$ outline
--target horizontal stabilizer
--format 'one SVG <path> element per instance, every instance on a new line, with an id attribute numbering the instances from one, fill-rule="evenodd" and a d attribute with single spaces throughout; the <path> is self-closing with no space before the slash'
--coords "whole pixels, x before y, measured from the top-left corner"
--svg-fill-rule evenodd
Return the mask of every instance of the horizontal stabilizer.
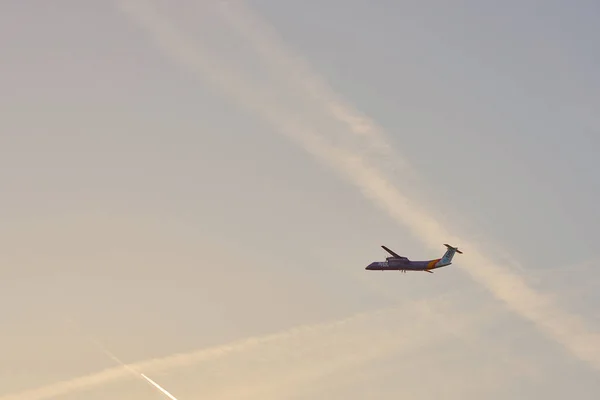
<path id="1" fill-rule="evenodd" d="M 447 248 L 452 249 L 455 251 L 457 252 L 455 253 L 463 254 L 462 251 L 460 251 L 457 247 L 451 246 L 447 244 L 445 244 L 443 245 L 447 247 Z"/>

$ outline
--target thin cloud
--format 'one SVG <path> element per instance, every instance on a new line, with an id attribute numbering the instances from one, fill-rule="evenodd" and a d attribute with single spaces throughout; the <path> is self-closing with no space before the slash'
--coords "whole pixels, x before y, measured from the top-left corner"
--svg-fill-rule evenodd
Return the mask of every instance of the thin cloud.
<path id="1" fill-rule="evenodd" d="M 271 357 L 256 362 L 255 358 L 263 356 L 264 352 L 258 351 L 246 354 L 243 360 L 239 359 L 231 360 L 221 380 L 215 382 L 216 388 L 204 377 L 204 382 L 197 384 L 204 394 L 214 399 L 243 398 L 279 399 L 295 393 L 307 385 L 331 375 L 343 375 L 344 371 L 353 370 L 382 357 L 416 354 L 423 355 L 422 350 L 449 340 L 453 339 L 456 332 L 468 332 L 476 336 L 477 329 L 497 318 L 497 305 L 479 307 L 474 311 L 452 313 L 453 318 L 449 323 L 448 316 L 448 309 L 436 302 L 435 306 L 428 310 L 418 308 L 395 319 L 390 316 L 380 321 L 374 321 L 373 326 L 362 328 L 353 333 L 347 331 L 336 341 L 322 343 L 318 341 L 312 342 L 305 346 L 303 341 L 298 343 L 299 357 L 294 354 L 294 346 L 287 346 L 288 351 L 277 352 Z M 393 330 L 390 325 L 396 326 Z"/>

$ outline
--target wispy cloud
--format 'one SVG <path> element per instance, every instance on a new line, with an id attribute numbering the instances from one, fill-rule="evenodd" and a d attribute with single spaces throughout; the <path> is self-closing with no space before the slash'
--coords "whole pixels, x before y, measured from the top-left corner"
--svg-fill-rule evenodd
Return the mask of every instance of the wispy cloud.
<path id="1" fill-rule="evenodd" d="M 263 393 L 273 393 L 272 399 L 285 398 L 286 394 L 292 393 L 296 398 L 320 398 L 326 392 L 330 398 L 386 398 L 391 393 L 400 398 L 439 398 L 454 399 L 475 398 L 474 393 L 500 393 L 508 386 L 514 386 L 515 382 L 535 381 L 549 372 L 546 366 L 540 364 L 534 353 L 526 355 L 520 354 L 519 345 L 510 339 L 489 336 L 489 326 L 497 324 L 498 314 L 493 312 L 489 320 L 476 319 L 472 321 L 475 328 L 466 326 L 465 319 L 444 326 L 445 336 L 428 342 L 421 348 L 403 349 L 391 355 L 379 357 L 368 364 L 346 364 L 314 376 L 308 385 L 303 382 L 294 382 L 279 390 L 275 387 L 259 392 L 259 396 L 247 398 L 262 398 Z M 434 389 L 425 386 L 428 379 L 435 381 Z"/>
<path id="2" fill-rule="evenodd" d="M 374 321 L 370 327 L 362 326 L 351 329 L 344 329 L 336 341 L 318 342 L 306 342 L 300 339 L 297 343 L 298 355 L 294 354 L 294 346 L 289 346 L 266 357 L 263 351 L 245 353 L 243 359 L 235 359 L 227 364 L 227 375 L 213 382 L 198 385 L 198 389 L 216 399 L 227 398 L 246 398 L 279 399 L 295 393 L 306 385 L 327 376 L 343 374 L 344 371 L 360 368 L 366 364 L 382 357 L 429 353 L 426 348 L 452 340 L 454 331 L 466 331 L 475 332 L 487 322 L 493 321 L 497 314 L 491 307 L 481 307 L 476 310 L 463 313 L 452 311 L 453 320 L 448 324 L 448 309 L 437 304 L 429 310 L 417 308 L 394 318 L 390 315 Z"/>

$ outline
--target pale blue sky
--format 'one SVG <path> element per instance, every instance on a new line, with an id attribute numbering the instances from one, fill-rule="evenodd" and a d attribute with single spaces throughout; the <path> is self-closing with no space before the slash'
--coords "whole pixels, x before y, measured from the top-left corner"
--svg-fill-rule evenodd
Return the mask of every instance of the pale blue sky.
<path id="1" fill-rule="evenodd" d="M 64 320 L 68 316 L 127 363 L 142 363 L 142 370 L 181 400 L 192 398 L 354 399 L 403 397 L 413 399 L 597 398 L 600 393 L 600 298 L 596 289 L 600 276 L 595 262 L 600 184 L 596 156 L 600 143 L 597 4 L 585 2 L 325 2 L 231 1 L 227 3 L 159 0 L 125 11 L 108 2 L 8 3 L 0 8 L 0 39 L 5 48 L 0 79 L 2 114 L 0 121 L 0 224 L 3 332 L 0 344 L 0 400 L 48 398 L 50 385 L 92 374 L 116 365 Z M 385 257 L 381 243 L 412 259 L 437 258 L 443 251 L 442 243 L 457 237 L 464 254 L 435 274 L 366 272 L 365 264 Z M 131 378 L 89 383 L 84 391 L 57 390 L 57 399 L 162 398 L 145 382 Z M 336 106 L 378 125 L 384 139 L 371 133 L 361 139 L 327 107 Z M 144 361 L 214 347 L 218 352 L 176 367 L 163 360 L 151 367 Z M 318 88 L 311 99 L 304 91 L 315 78 L 327 83 L 335 98 Z M 388 156 L 365 146 L 385 139 L 393 149 Z M 252 336 L 265 342 L 219 347 Z M 315 328 L 262 338 L 291 328 L 309 325 Z M 310 65 L 304 75 L 296 70 L 299 58 Z M 387 190 L 373 182 L 385 178 L 395 189 Z M 260 38 L 270 28 L 280 42 Z M 365 159 L 357 168 L 349 161 L 358 155 Z M 256 26 L 244 30 L 250 18 L 259 18 Z M 328 323 L 351 317 L 349 322 L 327 327 Z M 422 231 L 426 217 L 437 221 Z M 311 132 L 325 143 L 310 142 Z M 39 396 L 21 391 L 40 388 Z M 405 207 L 397 195 L 413 203 Z"/>

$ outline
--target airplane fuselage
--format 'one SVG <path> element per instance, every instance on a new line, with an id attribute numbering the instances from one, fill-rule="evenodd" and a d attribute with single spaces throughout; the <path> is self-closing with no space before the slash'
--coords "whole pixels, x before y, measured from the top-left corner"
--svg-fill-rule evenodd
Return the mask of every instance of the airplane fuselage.
<path id="1" fill-rule="evenodd" d="M 401 259 L 390 258 L 385 261 L 378 261 L 370 263 L 365 269 L 368 270 L 387 271 L 391 270 L 396 271 L 427 271 L 443 267 L 452 264 L 450 263 L 442 263 L 440 259 L 436 259 L 424 261 L 413 261 Z"/>

